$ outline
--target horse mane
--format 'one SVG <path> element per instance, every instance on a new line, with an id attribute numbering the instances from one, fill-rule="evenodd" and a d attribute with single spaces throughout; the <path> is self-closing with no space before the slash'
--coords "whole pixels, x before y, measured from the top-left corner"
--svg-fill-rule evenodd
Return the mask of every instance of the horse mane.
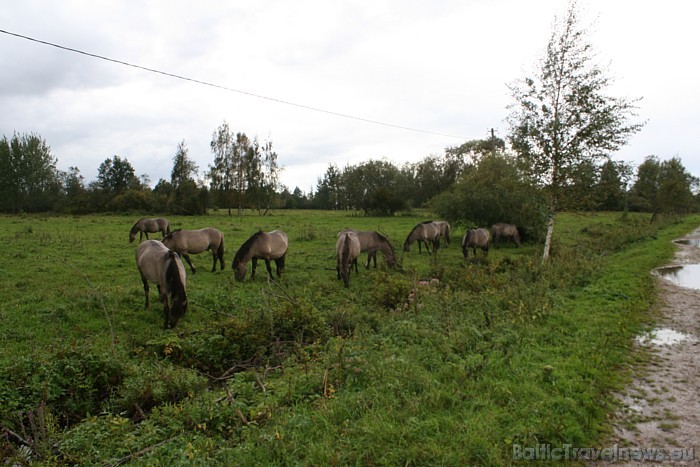
<path id="1" fill-rule="evenodd" d="M 257 239 L 265 233 L 261 229 L 259 231 L 250 236 L 241 246 L 236 253 L 233 260 L 242 260 L 248 253 Z"/>
<path id="2" fill-rule="evenodd" d="M 130 234 L 134 234 L 138 232 L 138 226 L 142 219 L 140 219 L 136 221 L 136 222 L 132 227 L 130 231 Z"/>
<path id="3" fill-rule="evenodd" d="M 419 225 L 424 224 L 429 224 L 435 222 L 432 220 L 426 220 L 428 221 L 424 221 L 419 224 Z"/>

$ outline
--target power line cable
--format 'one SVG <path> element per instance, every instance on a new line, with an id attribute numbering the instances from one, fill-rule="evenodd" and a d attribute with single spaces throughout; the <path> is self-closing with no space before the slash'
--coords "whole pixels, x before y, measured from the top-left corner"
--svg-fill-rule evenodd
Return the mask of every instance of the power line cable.
<path id="1" fill-rule="evenodd" d="M 65 46 L 0 29 L 1 33 L 63 50 L 98 59 L 169 77 L 244 95 L 304 109 L 368 123 L 394 128 L 438 136 L 461 139 L 466 141 L 467 138 L 461 136 L 434 132 L 370 119 L 351 115 L 276 98 L 253 93 L 188 77 L 143 66 L 123 61 Z"/>

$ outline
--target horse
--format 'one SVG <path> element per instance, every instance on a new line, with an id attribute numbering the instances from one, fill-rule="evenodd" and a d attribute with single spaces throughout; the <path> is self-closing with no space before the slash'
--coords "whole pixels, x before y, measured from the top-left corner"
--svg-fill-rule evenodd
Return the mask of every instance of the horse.
<path id="1" fill-rule="evenodd" d="M 446 221 L 434 221 L 435 224 L 439 226 L 440 232 L 439 237 L 444 237 L 445 241 L 445 245 L 446 249 L 449 245 L 450 239 L 450 232 L 451 228 L 450 224 Z"/>
<path id="2" fill-rule="evenodd" d="M 170 233 L 170 222 L 164 218 L 141 218 L 132 226 L 129 236 L 129 241 L 131 244 L 134 240 L 137 232 L 139 233 L 139 241 L 141 241 L 144 235 L 149 240 L 148 233 L 155 233 L 160 231 L 163 237 Z"/>
<path id="3" fill-rule="evenodd" d="M 181 255 L 189 265 L 193 273 L 196 273 L 196 269 L 190 259 L 189 254 L 197 254 L 211 249 L 213 256 L 213 263 L 212 272 L 216 271 L 217 258 L 220 263 L 220 269 L 224 270 L 224 237 L 223 233 L 216 229 L 210 227 L 197 230 L 188 230 L 178 229 L 165 236 L 162 241 L 165 246 Z"/>
<path id="4" fill-rule="evenodd" d="M 520 237 L 517 228 L 514 224 L 501 223 L 497 223 L 492 225 L 491 229 L 493 240 L 494 245 L 498 248 L 500 241 L 501 237 L 508 239 L 512 239 L 515 244 L 517 249 L 520 245 Z"/>
<path id="5" fill-rule="evenodd" d="M 186 313 L 188 304 L 186 293 L 186 271 L 178 254 L 165 246 L 162 242 L 155 240 L 148 240 L 139 244 L 136 251 L 136 263 L 143 283 L 145 295 L 145 308 L 150 308 L 149 291 L 149 281 L 157 284 L 160 299 L 164 305 L 165 328 L 174 328 L 181 317 Z"/>
<path id="6" fill-rule="evenodd" d="M 488 230 L 483 228 L 478 228 L 476 229 L 468 229 L 465 233 L 462 240 L 462 251 L 465 259 L 467 259 L 469 248 L 472 248 L 475 260 L 476 260 L 476 249 L 477 247 L 481 248 L 485 255 L 488 254 L 490 235 Z"/>
<path id="7" fill-rule="evenodd" d="M 394 267 L 396 264 L 396 257 L 393 246 L 385 236 L 375 231 L 366 231 L 350 229 L 343 230 L 345 231 L 352 231 L 357 235 L 360 243 L 361 252 L 367 252 L 368 254 L 365 269 L 369 269 L 371 260 L 373 260 L 375 269 L 377 265 L 376 256 L 376 251 L 381 251 L 386 257 L 387 263 L 390 267 Z"/>
<path id="8" fill-rule="evenodd" d="M 285 232 L 278 230 L 274 230 L 270 232 L 258 231 L 246 240 L 235 254 L 232 264 L 234 271 L 236 280 L 240 281 L 244 280 L 247 269 L 246 263 L 252 259 L 252 264 L 251 281 L 255 276 L 258 259 L 264 259 L 270 278 L 273 278 L 270 260 L 274 260 L 276 264 L 276 268 L 277 278 L 281 277 L 285 264 L 285 260 L 288 247 L 288 237 Z"/>
<path id="9" fill-rule="evenodd" d="M 342 278 L 346 288 L 349 287 L 349 276 L 351 268 L 354 264 L 356 275 L 358 272 L 357 260 L 361 250 L 360 241 L 356 232 L 347 230 L 339 233 L 336 245 L 336 254 L 338 279 Z"/>
<path id="10" fill-rule="evenodd" d="M 425 221 L 416 225 L 408 235 L 404 243 L 403 251 L 410 252 L 411 245 L 414 241 L 418 241 L 419 250 L 419 254 L 422 254 L 421 247 L 421 242 L 425 244 L 426 251 L 430 254 L 429 242 L 433 244 L 433 249 L 436 250 L 439 248 L 439 239 L 441 228 L 434 221 Z"/>

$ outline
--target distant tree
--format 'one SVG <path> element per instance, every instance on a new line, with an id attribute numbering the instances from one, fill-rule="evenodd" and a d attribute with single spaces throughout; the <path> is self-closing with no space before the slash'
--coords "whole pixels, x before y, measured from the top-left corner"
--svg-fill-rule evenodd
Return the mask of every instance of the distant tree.
<path id="1" fill-rule="evenodd" d="M 248 156 L 246 162 L 247 194 L 257 209 L 260 214 L 265 215 L 270 209 L 279 184 L 279 177 L 280 169 L 277 162 L 277 154 L 273 149 L 272 142 L 268 140 L 261 144 L 255 137 L 247 152 Z M 265 208 L 264 213 L 261 208 Z"/>
<path id="2" fill-rule="evenodd" d="M 555 217 L 560 208 L 561 190 L 570 175 L 570 170 L 584 161 L 595 161 L 605 157 L 625 144 L 631 135 L 639 131 L 644 124 L 628 122 L 635 114 L 635 100 L 609 97 L 604 92 L 611 82 L 593 61 L 593 49 L 587 38 L 587 31 L 580 26 L 575 3 L 571 3 L 563 21 L 556 22 L 544 56 L 534 77 L 527 77 L 510 86 L 511 93 L 514 100 L 508 120 L 511 127 L 510 140 L 513 148 L 525 161 L 525 165 L 531 169 L 532 176 L 544 184 L 548 191 L 550 216 L 543 255 L 544 261 L 549 255 Z"/>
<path id="3" fill-rule="evenodd" d="M 200 191 L 196 182 L 198 167 L 189 157 L 189 151 L 184 140 L 178 145 L 173 161 L 173 167 L 171 172 L 170 193 L 168 200 L 168 211 L 177 214 L 204 214 L 203 204 L 200 201 Z"/>
<path id="4" fill-rule="evenodd" d="M 605 211 L 615 211 L 624 209 L 626 206 L 625 202 L 626 198 L 626 168 L 623 162 L 607 159 L 601 168 L 599 180 L 595 189 L 596 198 L 598 203 L 598 208 Z"/>
<path id="5" fill-rule="evenodd" d="M 697 190 L 698 186 L 698 179 L 690 174 L 683 165 L 679 158 L 674 157 L 661 163 L 660 171 L 658 200 L 660 209 L 665 212 L 683 214 L 688 213 L 693 211 L 695 207 L 695 201 L 693 192 Z"/>
<path id="6" fill-rule="evenodd" d="M 365 214 L 389 215 L 406 208 L 406 200 L 400 194 L 398 181 L 400 173 L 399 169 L 390 162 L 381 160 L 372 160 L 353 166 L 347 166 L 342 173 L 341 180 L 345 197 L 345 202 L 349 208 L 362 210 Z"/>
<path id="7" fill-rule="evenodd" d="M 236 160 L 237 155 L 234 150 L 235 144 L 235 135 L 230 129 L 227 123 L 223 122 L 212 135 L 212 139 L 210 145 L 214 158 L 214 163 L 210 167 L 211 188 L 221 194 L 225 206 L 228 210 L 228 214 L 231 215 L 232 204 L 233 206 L 236 175 L 238 164 Z"/>
<path id="8" fill-rule="evenodd" d="M 36 211 L 46 211 L 53 208 L 60 192 L 62 187 L 60 174 L 56 167 L 57 160 L 51 153 L 50 147 L 46 143 L 39 135 L 31 133 L 22 135 L 15 133 L 10 141 L 4 135 L 0 143 L 0 209 L 5 212 Z"/>
<path id="9" fill-rule="evenodd" d="M 660 207 L 658 195 L 660 184 L 660 160 L 655 156 L 649 156 L 637 167 L 637 173 L 636 180 L 631 190 L 632 194 L 631 206 L 633 210 L 638 211 L 654 212 L 655 213 L 659 211 Z"/>
<path id="10" fill-rule="evenodd" d="M 598 183 L 599 174 L 597 165 L 592 160 L 585 160 L 569 168 L 567 179 L 562 182 L 560 208 L 564 210 L 577 211 L 593 211 L 598 207 L 597 194 L 595 189 Z"/>
<path id="11" fill-rule="evenodd" d="M 173 167 L 171 173 L 171 178 L 170 182 L 175 190 L 187 182 L 195 182 L 199 168 L 189 156 L 189 150 L 184 140 L 178 144 L 178 146 L 173 161 Z"/>
<path id="12" fill-rule="evenodd" d="M 320 209 L 329 209 L 334 210 L 342 208 L 341 203 L 342 196 L 341 173 L 335 163 L 330 163 L 323 177 L 318 179 L 317 183 L 316 192 L 314 198 L 314 206 Z"/>
<path id="13" fill-rule="evenodd" d="M 83 176 L 81 174 L 78 168 L 70 166 L 68 172 L 62 173 L 63 179 L 63 190 L 65 196 L 62 209 L 66 210 L 72 213 L 85 213 L 89 211 L 89 202 Z"/>
<path id="14" fill-rule="evenodd" d="M 103 192 L 109 196 L 113 196 L 121 194 L 131 189 L 140 190 L 142 186 L 139 179 L 136 175 L 133 167 L 126 158 L 121 158 L 116 155 L 112 158 L 108 158 L 98 166 L 97 185 Z"/>

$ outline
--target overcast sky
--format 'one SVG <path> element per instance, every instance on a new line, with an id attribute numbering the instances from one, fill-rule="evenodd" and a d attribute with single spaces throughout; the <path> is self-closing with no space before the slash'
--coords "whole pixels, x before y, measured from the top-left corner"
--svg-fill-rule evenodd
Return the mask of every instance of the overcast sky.
<path id="1" fill-rule="evenodd" d="M 88 182 L 94 180 L 100 163 L 116 154 L 129 160 L 138 175 L 147 174 L 154 185 L 161 177 L 169 180 L 177 144 L 184 140 L 202 175 L 213 161 L 209 145 L 214 132 L 225 120 L 232 130 L 272 141 L 283 169 L 281 181 L 291 189 L 312 190 L 331 162 L 340 167 L 382 157 L 398 165 L 443 153 L 444 149 L 474 139 L 486 139 L 492 127 L 505 139 L 507 107 L 512 101 L 506 84 L 531 74 L 550 36 L 555 15 L 564 16 L 567 4 L 561 0 L 413 0 L 331 1 L 326 0 L 184 1 L 2 0 L 0 30 L 227 88 L 208 86 L 102 60 L 0 33 L 0 133 L 10 138 L 14 132 L 39 134 L 48 143 L 62 171 L 76 165 Z M 600 63 L 616 81 L 609 92 L 616 97 L 641 98 L 638 118 L 649 122 L 614 158 L 638 164 L 651 153 L 663 160 L 678 156 L 689 171 L 700 177 L 700 67 L 698 60 L 700 3 L 694 0 L 655 2 L 632 0 L 580 0 L 580 6 Z"/>

